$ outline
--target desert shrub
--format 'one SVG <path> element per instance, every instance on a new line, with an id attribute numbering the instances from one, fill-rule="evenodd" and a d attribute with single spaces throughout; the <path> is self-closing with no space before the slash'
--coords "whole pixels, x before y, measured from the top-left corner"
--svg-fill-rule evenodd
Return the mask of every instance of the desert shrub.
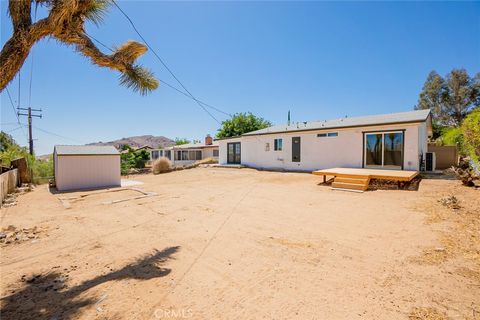
<path id="1" fill-rule="evenodd" d="M 153 163 L 153 173 L 155 174 L 159 174 L 168 172 L 172 171 L 172 167 L 171 163 L 169 159 L 164 157 L 162 157 L 158 159 Z"/>

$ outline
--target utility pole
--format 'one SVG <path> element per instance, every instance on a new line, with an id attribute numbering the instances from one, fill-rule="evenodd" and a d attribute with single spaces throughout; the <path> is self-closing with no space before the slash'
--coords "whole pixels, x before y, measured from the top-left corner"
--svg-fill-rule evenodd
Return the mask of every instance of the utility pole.
<path id="1" fill-rule="evenodd" d="M 33 109 L 30 107 L 26 108 L 22 108 L 18 107 L 17 110 L 19 110 L 17 113 L 18 116 L 27 116 L 28 120 L 29 134 L 29 151 L 32 156 L 34 154 L 33 149 L 32 125 L 32 117 L 35 117 L 42 118 L 42 114 L 32 114 L 32 110 L 34 112 L 42 112 L 42 110 L 40 109 Z M 27 113 L 21 113 L 20 110 L 27 111 Z"/>

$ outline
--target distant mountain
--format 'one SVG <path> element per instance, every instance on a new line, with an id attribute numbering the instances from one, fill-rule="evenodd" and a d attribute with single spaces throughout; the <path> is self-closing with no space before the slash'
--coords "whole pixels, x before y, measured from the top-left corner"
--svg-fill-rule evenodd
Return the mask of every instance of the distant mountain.
<path id="1" fill-rule="evenodd" d="M 123 145 L 127 144 L 134 148 L 138 148 L 144 146 L 149 146 L 153 148 L 163 147 L 167 147 L 175 145 L 175 141 L 163 136 L 144 135 L 142 136 L 137 136 L 122 138 L 117 140 L 106 142 L 102 142 L 90 143 L 87 145 L 96 145 L 101 146 L 112 145 L 119 149 Z"/>

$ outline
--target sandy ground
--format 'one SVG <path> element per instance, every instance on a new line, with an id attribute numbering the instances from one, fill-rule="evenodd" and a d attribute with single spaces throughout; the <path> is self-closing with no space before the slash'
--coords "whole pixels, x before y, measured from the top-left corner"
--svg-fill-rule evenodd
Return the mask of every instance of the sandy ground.
<path id="1" fill-rule="evenodd" d="M 480 192 L 461 186 L 458 181 L 442 179 L 422 180 L 419 191 L 370 191 L 362 194 L 338 191 L 318 185 L 322 178 L 307 174 L 262 172 L 247 169 L 198 168 L 155 176 L 147 175 L 129 177 L 145 184 L 132 187 L 157 195 L 116 203 L 111 201 L 142 195 L 134 190 L 53 194 L 44 185 L 19 197 L 17 206 L 1 209 L 1 227 L 38 228 L 34 237 L 1 245 L 1 289 L 2 319 L 443 319 L 480 319 L 480 251 L 479 240 Z M 458 198 L 461 209 L 450 209 L 437 201 L 451 194 Z"/>

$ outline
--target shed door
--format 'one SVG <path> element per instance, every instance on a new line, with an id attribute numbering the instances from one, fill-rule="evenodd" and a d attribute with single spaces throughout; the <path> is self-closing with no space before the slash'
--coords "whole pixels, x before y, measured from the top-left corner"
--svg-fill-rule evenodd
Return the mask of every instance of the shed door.
<path id="1" fill-rule="evenodd" d="M 292 137 L 292 162 L 300 162 L 301 160 L 300 153 L 301 155 L 301 138 L 299 137 Z"/>

